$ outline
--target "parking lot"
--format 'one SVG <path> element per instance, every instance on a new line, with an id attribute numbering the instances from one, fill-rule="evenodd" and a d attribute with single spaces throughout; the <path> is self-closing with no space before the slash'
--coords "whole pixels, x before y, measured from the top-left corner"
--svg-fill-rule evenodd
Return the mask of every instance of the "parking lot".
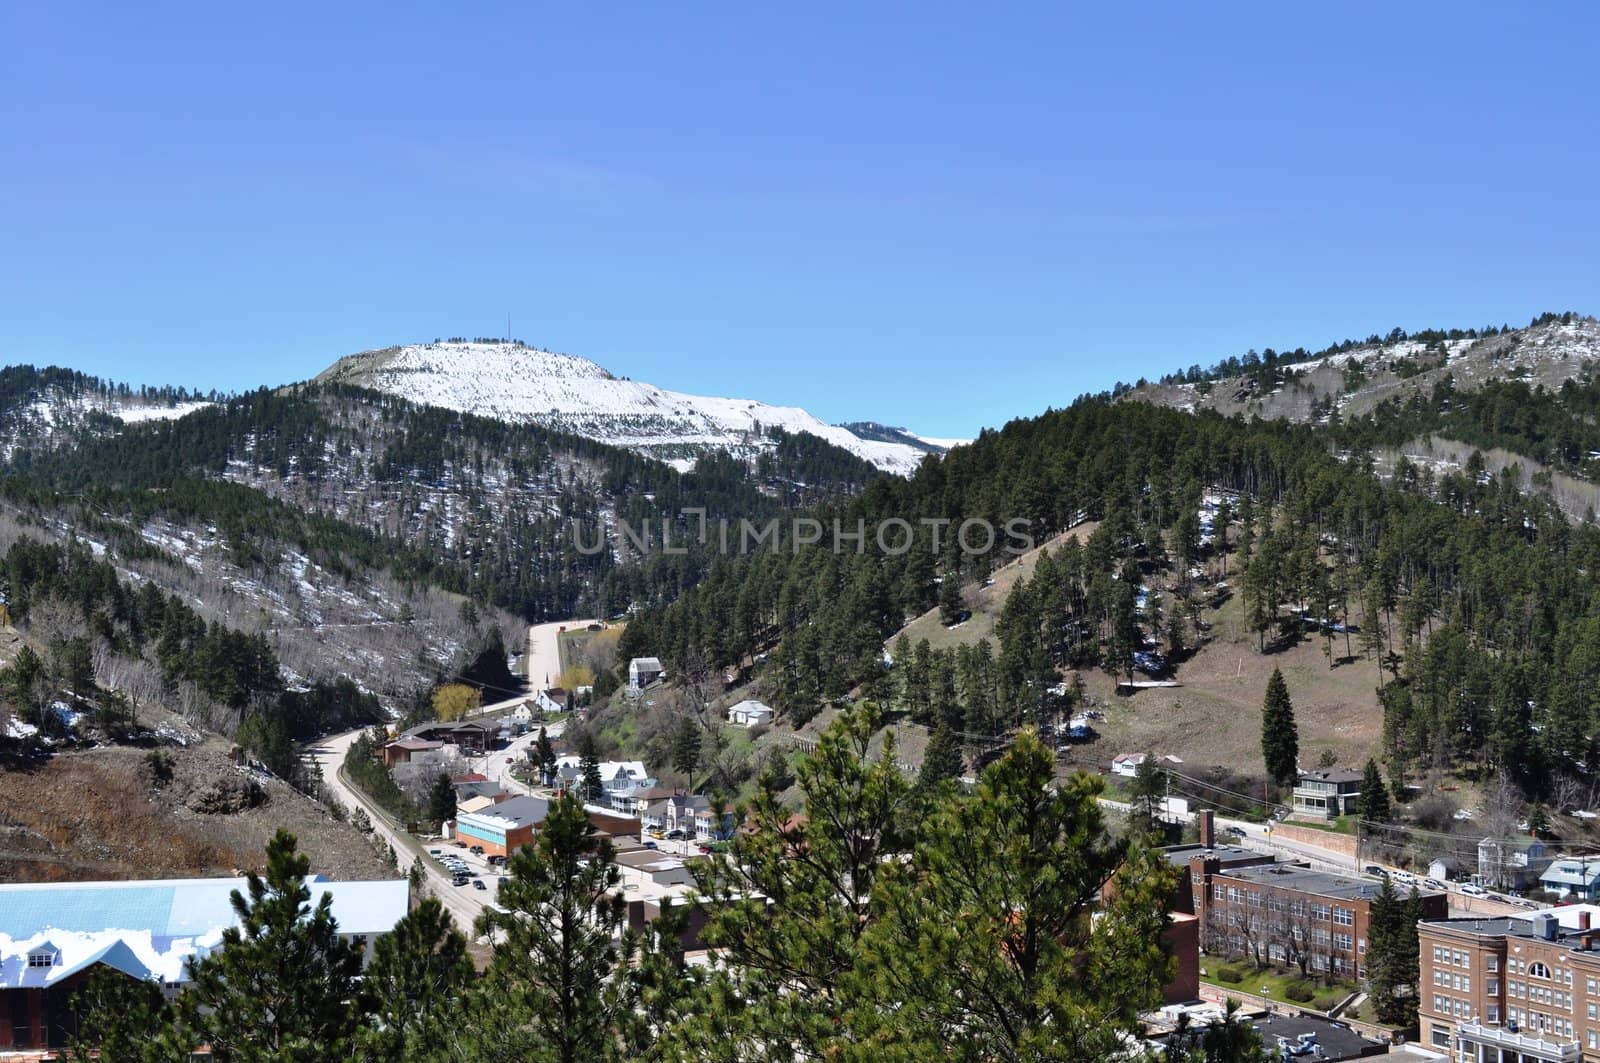
<path id="1" fill-rule="evenodd" d="M 447 864 L 458 861 L 465 866 L 468 873 L 467 881 L 451 888 L 488 894 L 487 900 L 493 900 L 500 880 L 507 876 L 504 867 L 491 864 L 486 856 L 476 853 L 454 841 L 435 841 L 427 842 L 425 849 L 431 859 L 440 864 L 446 875 L 453 875 L 453 869 Z M 484 890 L 477 890 L 474 882 L 483 882 Z"/>

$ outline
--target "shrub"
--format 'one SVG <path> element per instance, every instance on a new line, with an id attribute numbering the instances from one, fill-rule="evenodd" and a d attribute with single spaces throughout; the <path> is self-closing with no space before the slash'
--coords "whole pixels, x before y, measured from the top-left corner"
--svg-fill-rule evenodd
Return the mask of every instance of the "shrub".
<path id="1" fill-rule="evenodd" d="M 1242 983 L 1245 977 L 1245 972 L 1241 968 L 1233 966 L 1219 966 L 1215 971 L 1216 980 L 1229 984 L 1237 984 Z"/>
<path id="2" fill-rule="evenodd" d="M 1310 983 L 1302 981 L 1288 983 L 1283 992 L 1286 999 L 1300 1003 L 1310 1002 L 1315 996 L 1315 989 Z"/>
<path id="3" fill-rule="evenodd" d="M 1327 1012 L 1332 1010 L 1339 1002 L 1340 998 L 1336 996 L 1324 996 L 1316 998 L 1313 1004 L 1314 1009 L 1321 1012 Z"/>

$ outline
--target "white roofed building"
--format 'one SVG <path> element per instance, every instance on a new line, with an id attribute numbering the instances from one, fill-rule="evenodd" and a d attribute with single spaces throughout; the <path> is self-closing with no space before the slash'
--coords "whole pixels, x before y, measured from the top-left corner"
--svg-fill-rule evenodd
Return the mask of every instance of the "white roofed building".
<path id="1" fill-rule="evenodd" d="M 187 982 L 186 960 L 202 958 L 221 944 L 223 930 L 238 923 L 230 900 L 234 890 L 248 896 L 247 878 L 214 878 L 101 882 L 0 884 L 0 1048 L 42 1049 L 64 1047 L 75 1032 L 76 1018 L 70 1002 L 94 968 L 108 967 L 140 980 L 159 981 L 171 995 Z M 409 883 L 405 880 L 333 882 L 314 876 L 306 881 L 314 906 L 328 893 L 341 937 L 361 940 L 370 959 L 376 938 L 389 932 L 409 910 Z"/>

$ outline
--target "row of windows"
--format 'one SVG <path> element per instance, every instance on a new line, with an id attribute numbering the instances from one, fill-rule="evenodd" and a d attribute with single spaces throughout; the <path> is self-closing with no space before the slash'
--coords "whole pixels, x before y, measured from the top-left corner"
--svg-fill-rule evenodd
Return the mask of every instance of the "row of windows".
<path id="1" fill-rule="evenodd" d="M 1471 969 L 1471 954 L 1435 945 L 1432 950 L 1432 957 L 1435 965 L 1443 964 L 1462 967 L 1466 969 Z"/>
<path id="2" fill-rule="evenodd" d="M 1354 925 L 1354 910 L 1314 903 L 1308 904 L 1304 900 L 1287 898 L 1280 894 L 1268 893 L 1264 902 L 1262 893 L 1214 881 L 1211 891 L 1212 900 L 1258 907 L 1264 906 L 1272 911 L 1287 912 L 1292 915 L 1301 916 L 1309 914 L 1313 921 L 1332 921 L 1339 925 Z"/>
<path id="3" fill-rule="evenodd" d="M 1528 1011 L 1515 1007 L 1508 1007 L 1507 1012 L 1509 1020 L 1516 1022 L 1526 1032 L 1531 1034 L 1546 1033 L 1570 1041 L 1574 1039 L 1574 1028 L 1570 1019 L 1561 1018 L 1538 1012 Z"/>
<path id="4" fill-rule="evenodd" d="M 1436 968 L 1433 971 L 1433 984 L 1438 987 L 1449 988 L 1463 992 L 1471 993 L 1471 976 Z"/>

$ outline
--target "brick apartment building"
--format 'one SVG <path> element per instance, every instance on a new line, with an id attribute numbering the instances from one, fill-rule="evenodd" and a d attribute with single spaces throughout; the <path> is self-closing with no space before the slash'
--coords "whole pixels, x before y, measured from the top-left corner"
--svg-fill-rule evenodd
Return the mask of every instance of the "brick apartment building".
<path id="1" fill-rule="evenodd" d="M 1381 886 L 1374 880 L 1313 870 L 1303 865 L 1278 862 L 1274 857 L 1231 846 L 1186 845 L 1167 848 L 1168 860 L 1189 872 L 1180 886 L 1179 910 L 1191 912 L 1198 918 L 1201 949 L 1210 955 L 1248 958 L 1257 962 L 1302 967 L 1307 971 L 1347 980 L 1363 978 L 1371 903 Z M 1424 917 L 1442 919 L 1448 915 L 1447 896 L 1441 892 L 1421 894 Z"/>
<path id="2" fill-rule="evenodd" d="M 1450 1053 L 1453 1060 L 1475 1063 L 1577 1063 L 1600 1060 L 1600 905 L 1576 904 L 1512 917 L 1446 919 L 1419 923 L 1420 973 L 1419 1025 L 1422 1044 Z"/>

